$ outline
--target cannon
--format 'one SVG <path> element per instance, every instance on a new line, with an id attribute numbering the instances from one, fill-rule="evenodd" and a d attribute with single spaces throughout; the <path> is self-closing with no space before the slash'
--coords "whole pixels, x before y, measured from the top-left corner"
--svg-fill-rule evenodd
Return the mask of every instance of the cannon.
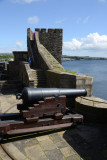
<path id="1" fill-rule="evenodd" d="M 23 100 L 23 104 L 26 105 L 34 104 L 35 103 L 41 100 L 42 100 L 47 97 L 55 97 L 56 99 L 60 96 L 64 95 L 68 98 L 71 97 L 86 96 L 87 94 L 87 90 L 85 89 L 77 89 L 61 88 L 29 88 L 25 87 L 22 92 L 22 94 L 20 94 L 20 93 L 16 95 L 17 100 L 18 99 L 22 99 Z"/>
<path id="2" fill-rule="evenodd" d="M 71 126 L 75 124 L 82 123 L 83 121 L 83 116 L 79 114 L 75 113 L 74 113 L 66 107 L 66 97 L 71 97 L 84 96 L 88 95 L 86 89 L 77 89 L 57 88 L 27 88 L 27 87 L 23 89 L 22 93 L 18 93 L 16 96 L 17 99 L 22 99 L 22 103 L 17 105 L 17 109 L 19 110 L 19 113 L 16 113 L 0 114 L 0 137 L 23 134 L 27 133 L 31 133 L 48 130 L 53 129 L 66 128 Z"/>

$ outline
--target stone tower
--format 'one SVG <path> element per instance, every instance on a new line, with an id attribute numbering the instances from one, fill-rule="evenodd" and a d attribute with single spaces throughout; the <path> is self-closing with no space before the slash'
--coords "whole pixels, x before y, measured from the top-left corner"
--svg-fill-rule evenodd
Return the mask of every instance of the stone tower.
<path id="1" fill-rule="evenodd" d="M 63 30 L 61 29 L 47 29 L 49 30 L 45 29 L 36 29 L 34 30 L 39 32 L 39 39 L 41 44 L 43 44 L 43 45 L 54 57 L 59 63 L 62 63 L 62 40 Z"/>

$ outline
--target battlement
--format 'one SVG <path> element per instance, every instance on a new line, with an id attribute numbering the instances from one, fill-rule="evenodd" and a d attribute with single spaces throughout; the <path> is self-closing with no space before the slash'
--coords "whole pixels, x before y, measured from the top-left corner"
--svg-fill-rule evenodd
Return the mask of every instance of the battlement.
<path id="1" fill-rule="evenodd" d="M 58 34 L 63 33 L 63 30 L 61 29 L 54 29 L 48 28 L 50 29 L 43 28 L 39 29 L 41 28 L 36 28 L 35 31 L 38 31 L 40 33 L 45 33 L 49 34 L 53 33 L 51 34 L 56 33 L 60 33 Z"/>
<path id="2" fill-rule="evenodd" d="M 61 58 L 62 60 L 62 38 L 63 30 L 61 29 L 56 29 L 48 28 L 50 29 L 43 28 L 39 29 L 41 28 L 37 28 L 36 27 L 35 32 L 37 31 L 39 34 L 39 40 L 42 45 L 50 52 L 59 63 L 63 62 L 62 61 Z"/>

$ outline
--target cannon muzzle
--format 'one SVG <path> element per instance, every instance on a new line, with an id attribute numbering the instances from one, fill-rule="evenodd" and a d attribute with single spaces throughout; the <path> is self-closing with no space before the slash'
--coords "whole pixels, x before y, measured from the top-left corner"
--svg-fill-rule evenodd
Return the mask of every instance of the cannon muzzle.
<path id="1" fill-rule="evenodd" d="M 87 94 L 87 90 L 85 89 L 77 89 L 61 88 L 29 88 L 25 87 L 22 92 L 22 94 L 18 94 L 16 97 L 17 99 L 21 99 L 23 100 L 23 104 L 26 105 L 33 104 L 39 101 L 44 99 L 46 97 L 53 97 L 57 98 L 62 95 L 64 95 L 68 98 L 71 97 L 86 96 Z"/>

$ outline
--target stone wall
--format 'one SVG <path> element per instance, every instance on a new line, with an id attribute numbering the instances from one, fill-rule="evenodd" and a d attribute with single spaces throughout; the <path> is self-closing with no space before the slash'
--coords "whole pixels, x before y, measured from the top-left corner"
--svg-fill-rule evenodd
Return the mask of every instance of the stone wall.
<path id="1" fill-rule="evenodd" d="M 93 78 L 90 76 L 78 74 L 75 74 L 71 73 L 73 74 L 67 73 L 54 71 L 52 70 L 48 70 L 47 73 L 47 86 L 50 87 L 65 88 L 86 88 L 88 93 L 87 96 L 91 96 L 92 94 L 92 92 Z"/>
<path id="2" fill-rule="evenodd" d="M 26 51 L 13 51 L 14 59 L 14 61 L 27 61 L 28 56 L 28 52 Z"/>
<path id="3" fill-rule="evenodd" d="M 39 39 L 41 44 L 52 54 L 59 63 L 62 63 L 62 40 L 63 30 L 61 29 L 47 29 L 49 30 L 43 29 L 36 29 L 34 30 L 39 32 Z"/>
<path id="4" fill-rule="evenodd" d="M 15 79 L 19 80 L 19 71 L 20 73 L 19 66 L 19 62 L 17 61 L 10 61 L 8 67 L 8 73 L 9 79 L 13 80 L 17 80 Z"/>
<path id="5" fill-rule="evenodd" d="M 38 35 L 42 33 L 39 33 L 44 31 L 44 35 L 46 33 L 43 29 L 42 31 L 36 29 L 35 34 L 34 46 L 32 46 L 33 54 L 35 55 L 36 53 L 36 60 L 39 64 L 39 67 L 44 70 L 45 73 L 47 78 L 47 85 L 48 87 L 69 88 L 86 88 L 88 92 L 88 96 L 91 96 L 92 94 L 93 77 L 81 74 L 75 73 L 74 73 L 70 71 L 65 70 L 62 66 L 52 55 L 44 46 L 40 41 L 40 35 Z M 34 35 L 33 32 L 31 32 L 31 39 Z M 35 50 L 33 49 L 34 47 L 35 45 Z M 30 39 L 30 37 L 28 38 Z"/>
<path id="6" fill-rule="evenodd" d="M 56 58 L 52 56 L 52 55 L 40 42 L 39 34 L 41 34 L 37 31 L 35 31 L 35 40 L 32 40 L 32 37 L 34 37 L 34 33 L 30 31 L 29 30 L 31 29 L 28 29 L 29 33 L 28 31 L 28 43 L 27 41 L 28 45 L 27 44 L 28 48 L 28 54 L 29 56 L 32 52 L 32 59 L 34 59 L 34 67 L 36 68 L 40 68 L 44 70 L 52 69 L 51 70 L 55 68 L 53 67 L 57 67 L 63 69 L 62 65 L 55 59 Z"/>
<path id="7" fill-rule="evenodd" d="M 23 87 L 34 87 L 34 81 L 32 73 L 28 62 L 20 62 L 20 72 L 19 76 L 21 81 L 22 81 Z"/>
<path id="8" fill-rule="evenodd" d="M 8 71 L 9 79 L 14 80 L 18 80 L 22 83 L 23 87 L 34 87 L 34 81 L 30 67 L 28 62 L 19 62 L 21 61 L 17 62 L 13 61 L 14 62 L 9 62 L 8 69 Z"/>
<path id="9" fill-rule="evenodd" d="M 75 108 L 76 112 L 77 112 L 83 115 L 86 121 L 87 120 L 93 122 L 100 122 L 101 124 L 101 122 L 105 123 L 103 122 L 107 123 L 107 101 L 104 100 L 97 97 L 78 97 L 77 99 L 76 97 L 75 104 Z"/>

